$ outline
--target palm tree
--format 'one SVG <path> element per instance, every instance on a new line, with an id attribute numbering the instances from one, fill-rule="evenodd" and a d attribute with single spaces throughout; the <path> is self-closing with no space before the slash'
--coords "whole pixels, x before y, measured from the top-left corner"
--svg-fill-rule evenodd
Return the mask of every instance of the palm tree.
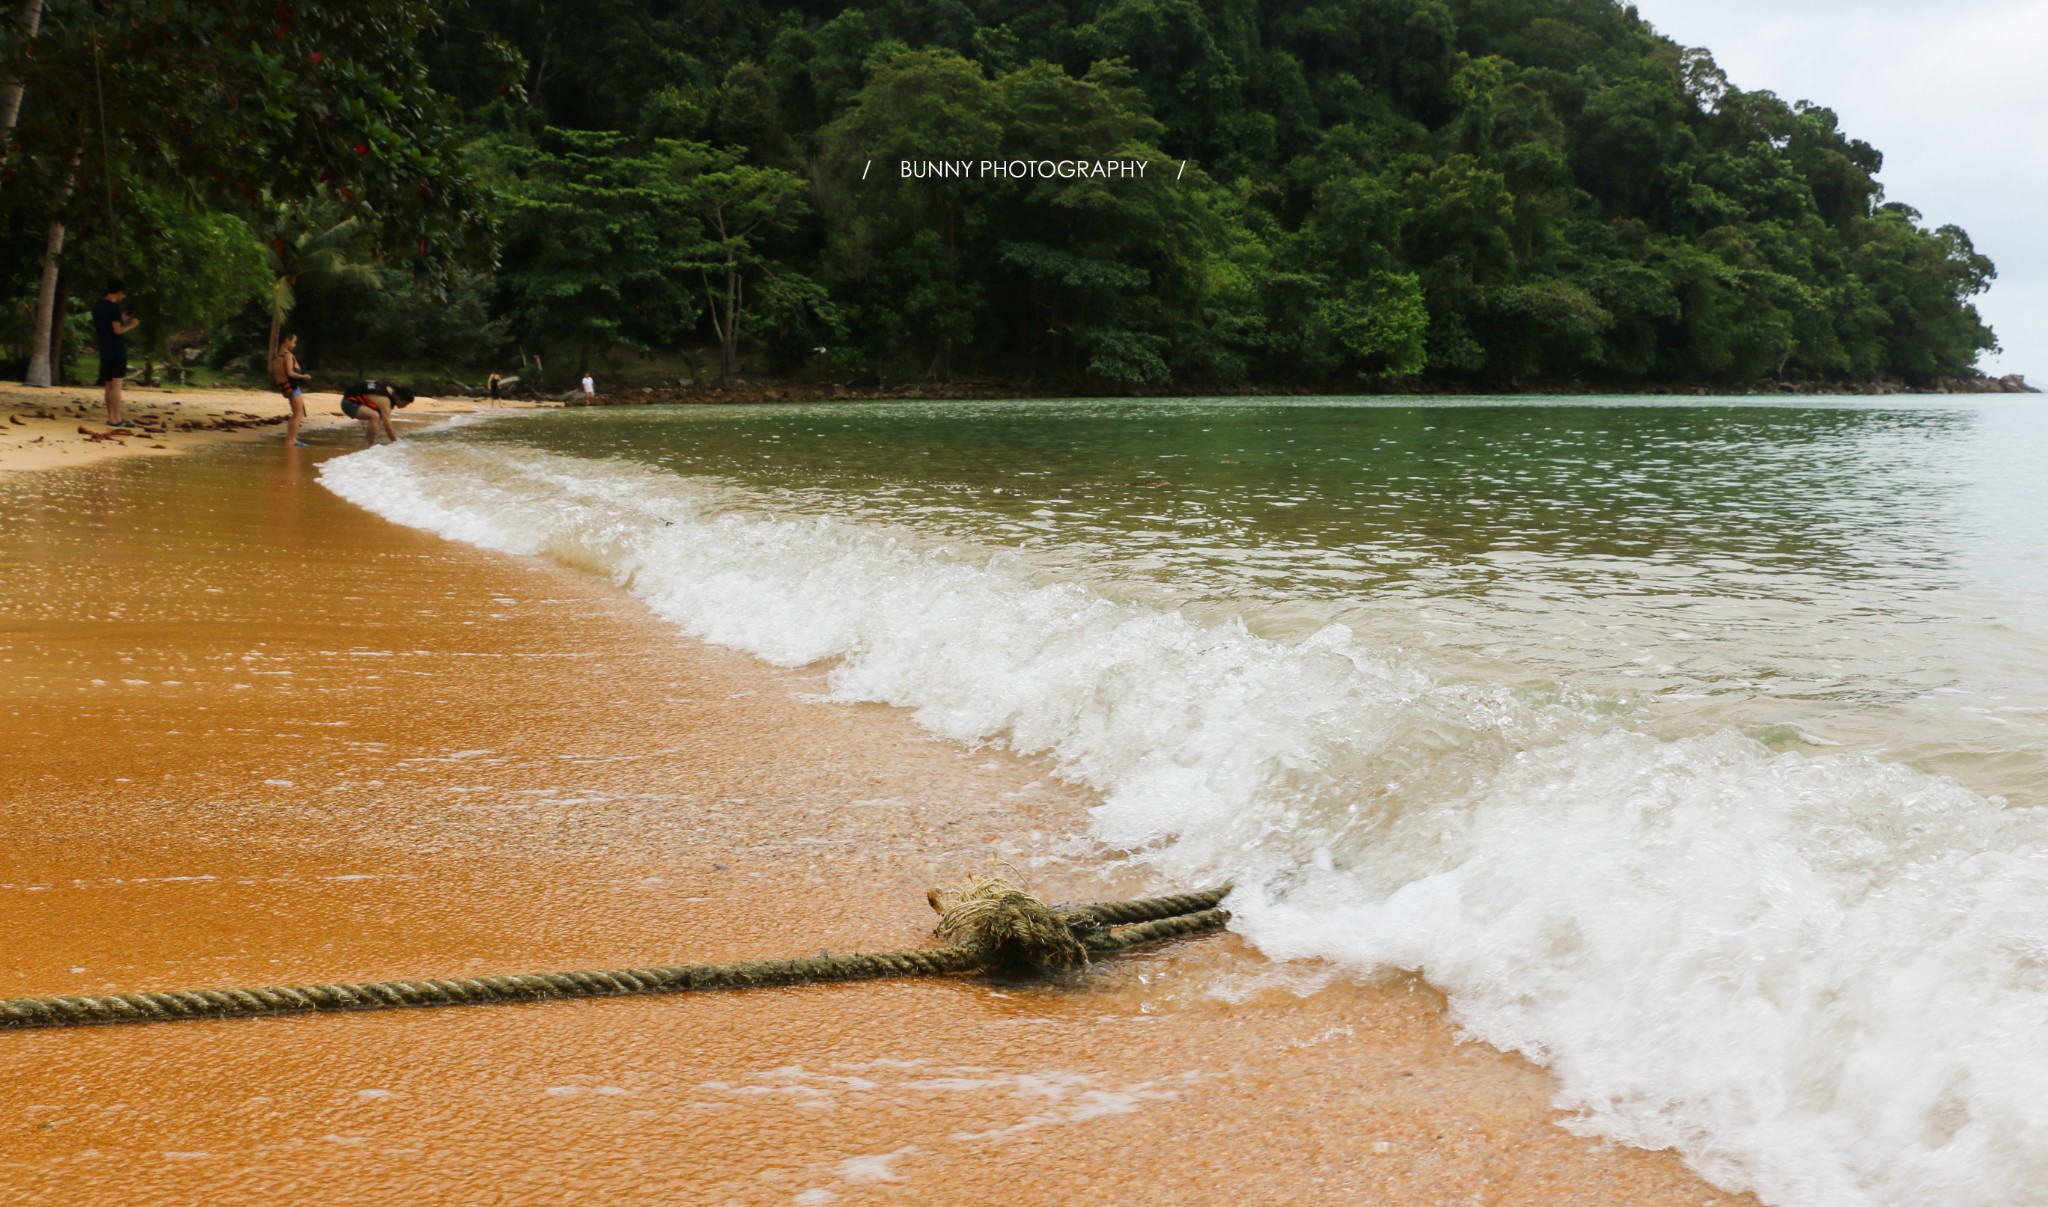
<path id="1" fill-rule="evenodd" d="M 309 206 L 288 205 L 280 207 L 265 249 L 267 266 L 274 277 L 271 293 L 271 320 L 266 363 L 276 357 L 284 319 L 296 305 L 298 284 L 308 281 L 325 286 L 360 281 L 376 288 L 381 283 L 372 264 L 354 257 L 367 231 L 357 217 L 335 218 L 332 208 L 316 202 Z"/>

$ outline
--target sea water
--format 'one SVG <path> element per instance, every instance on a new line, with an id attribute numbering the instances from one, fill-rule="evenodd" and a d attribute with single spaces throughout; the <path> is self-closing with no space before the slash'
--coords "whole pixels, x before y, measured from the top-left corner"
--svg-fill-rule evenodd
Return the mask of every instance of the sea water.
<path id="1" fill-rule="evenodd" d="M 836 697 L 904 706 L 937 735 L 1047 755 L 1099 793 L 1092 838 L 1183 883 L 1231 878 L 1236 928 L 1274 959 L 1319 961 L 1357 975 L 1413 968 L 1446 993 L 1458 1026 L 1552 1068 L 1571 1127 L 1645 1147 L 1676 1147 L 1711 1180 L 1785 1204 L 2018 1204 L 2048 1201 L 2048 570 L 2037 526 L 2048 500 L 2048 406 L 2018 399 L 1766 403 L 1614 399 L 1408 402 L 1229 400 L 925 403 L 583 411 L 508 418 L 327 462 L 327 486 L 391 519 L 506 552 L 549 557 L 625 583 L 669 623 L 784 665 L 829 664 Z"/>

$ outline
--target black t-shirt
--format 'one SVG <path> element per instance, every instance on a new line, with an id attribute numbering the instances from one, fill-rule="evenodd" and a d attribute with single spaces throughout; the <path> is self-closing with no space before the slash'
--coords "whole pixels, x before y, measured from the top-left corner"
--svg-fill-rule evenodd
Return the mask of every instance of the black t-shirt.
<path id="1" fill-rule="evenodd" d="M 115 331 L 115 325 L 125 318 L 122 304 L 109 298 L 103 298 L 94 304 L 91 311 L 99 357 L 109 360 L 125 359 L 127 355 L 125 336 Z"/>

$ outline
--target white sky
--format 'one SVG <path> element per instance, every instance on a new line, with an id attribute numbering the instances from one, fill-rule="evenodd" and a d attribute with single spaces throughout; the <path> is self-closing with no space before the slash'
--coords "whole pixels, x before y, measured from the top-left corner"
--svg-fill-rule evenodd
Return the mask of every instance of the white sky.
<path id="1" fill-rule="evenodd" d="M 1920 209 L 1930 226 L 1955 222 L 1998 265 L 1999 279 L 1977 302 L 1998 335 L 2005 352 L 1984 362 L 1987 372 L 2029 372 L 2032 385 L 2048 385 L 2048 150 L 2048 0 L 1634 0 L 1641 14 L 1666 35 L 1685 45 L 1706 47 L 1738 88 L 1773 91 L 1789 101 L 1808 99 L 1835 110 L 1846 133 L 1874 144 L 1886 157 L 1880 178 L 1888 198 Z"/>

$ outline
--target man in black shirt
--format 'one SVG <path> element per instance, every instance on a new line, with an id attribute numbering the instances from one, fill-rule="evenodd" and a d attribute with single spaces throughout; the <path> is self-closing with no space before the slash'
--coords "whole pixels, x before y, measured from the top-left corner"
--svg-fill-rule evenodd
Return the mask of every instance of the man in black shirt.
<path id="1" fill-rule="evenodd" d="M 99 361 L 96 384 L 103 384 L 108 427 L 132 427 L 123 415 L 123 383 L 128 370 L 126 336 L 140 321 L 127 315 L 121 303 L 125 295 L 125 285 L 120 279 L 108 281 L 104 297 L 92 307 L 91 314 L 95 332 Z"/>

